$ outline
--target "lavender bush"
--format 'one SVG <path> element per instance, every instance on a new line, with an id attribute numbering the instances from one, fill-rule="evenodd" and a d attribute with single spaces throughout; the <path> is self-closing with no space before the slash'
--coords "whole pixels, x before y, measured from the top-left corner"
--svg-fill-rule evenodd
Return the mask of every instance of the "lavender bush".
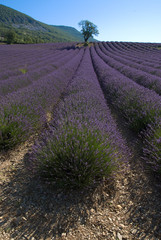
<path id="1" fill-rule="evenodd" d="M 142 131 L 142 135 L 144 144 L 144 159 L 146 159 L 147 163 L 151 165 L 154 170 L 160 171 L 161 162 L 160 158 L 161 154 L 160 143 L 161 125 L 160 121 L 161 117 L 161 100 L 160 96 L 153 91 L 147 89 L 139 85 L 122 75 L 117 71 L 107 65 L 97 54 L 93 47 L 91 49 L 91 54 L 96 72 L 99 77 L 100 83 L 104 92 L 108 99 L 110 99 L 115 108 L 117 108 L 120 112 L 127 120 L 131 128 L 137 132 Z"/>
<path id="2" fill-rule="evenodd" d="M 157 69 L 156 70 L 161 68 L 159 62 L 160 56 L 159 51 L 154 51 L 153 56 L 152 54 L 150 50 L 151 49 L 145 48 L 147 49 L 143 52 L 144 51 L 139 52 L 135 47 L 135 44 L 133 43 L 123 43 L 116 42 L 118 43 L 110 42 L 102 42 L 101 44 L 103 45 L 108 52 L 109 55 L 110 53 L 113 57 L 115 55 L 117 58 L 118 54 L 123 60 L 123 58 L 129 60 L 134 64 L 135 63 L 140 64 L 137 66 L 145 67 L 147 71 L 148 66 L 149 67 L 155 69 Z M 143 49 L 143 43 L 141 46 L 141 49 Z M 125 45 L 129 47 L 126 47 L 125 49 Z M 159 74 L 157 75 L 159 76 L 161 75 Z M 157 72 L 155 73 L 157 74 Z"/>
<path id="3" fill-rule="evenodd" d="M 42 123 L 44 122 L 43 113 L 43 109 L 39 107 L 40 108 L 35 108 L 35 107 L 23 102 L 22 105 L 18 104 L 14 104 L 7 106 L 7 105 L 1 110 L 0 127 L 0 150 L 3 149 L 10 149 L 16 145 L 26 140 L 31 134 L 35 130 L 40 128 Z"/>
<path id="4" fill-rule="evenodd" d="M 53 132 L 51 130 L 50 135 L 46 134 L 45 141 L 45 145 L 36 145 L 36 152 L 32 160 L 32 164 L 38 173 L 49 182 L 56 183 L 57 186 L 75 188 L 81 188 L 93 184 L 104 177 L 108 177 L 115 168 L 111 161 L 114 159 L 114 151 L 111 146 L 107 140 L 107 137 L 102 135 L 103 134 L 96 129 L 93 130 L 86 125 L 84 125 L 80 122 L 77 122 L 77 125 L 71 124 L 62 124 L 59 128 Z"/>
<path id="5" fill-rule="evenodd" d="M 81 188 L 86 187 L 98 181 L 102 180 L 103 177 L 109 177 L 113 171 L 123 167 L 129 155 L 126 145 L 119 132 L 116 124 L 107 105 L 93 68 L 89 52 L 89 48 L 87 48 L 79 67 L 72 81 L 68 87 L 64 98 L 60 103 L 54 115 L 54 119 L 50 124 L 50 130 L 44 133 L 40 141 L 37 142 L 33 148 L 33 152 L 30 159 L 29 165 L 31 170 L 46 179 L 50 183 L 52 182 L 59 186 L 74 188 Z"/>
<path id="6" fill-rule="evenodd" d="M 150 74 L 141 70 L 140 67 L 136 66 L 133 63 L 131 67 L 129 61 L 125 61 L 125 59 L 121 57 L 121 58 L 115 55 L 113 56 L 111 53 L 109 57 L 108 55 L 110 54 L 108 53 L 101 43 L 96 46 L 96 48 L 97 52 L 102 59 L 109 65 L 123 74 L 128 77 L 132 80 L 143 86 L 153 90 L 157 92 L 157 93 L 161 95 L 161 78 Z M 136 70 L 135 66 L 136 67 L 138 68 Z"/>
<path id="7" fill-rule="evenodd" d="M 10 148 L 18 143 L 25 141 L 28 137 L 36 131 L 40 130 L 41 128 L 47 120 L 47 116 L 48 112 L 50 112 L 60 99 L 61 95 L 66 88 L 69 82 L 76 70 L 79 64 L 83 54 L 83 50 L 79 50 L 72 56 L 71 60 L 61 67 L 48 75 L 43 77 L 29 86 L 23 89 L 20 89 L 16 92 L 14 92 L 1 99 L 0 114 L 0 149 L 6 148 Z"/>
<path id="8" fill-rule="evenodd" d="M 153 170 L 159 172 L 161 175 L 161 119 L 157 119 L 155 123 L 149 125 L 148 129 L 147 130 L 144 134 L 144 149 L 143 147 L 144 158 L 148 164 L 152 167 Z"/>
<path id="9" fill-rule="evenodd" d="M 130 79 L 126 77 L 105 63 L 99 56 L 93 47 L 91 49 L 91 54 L 96 72 L 98 75 L 100 82 L 105 94 L 109 98 L 111 98 L 111 102 L 116 108 L 120 110 L 120 111 L 127 120 L 130 126 L 134 131 L 139 132 L 147 127 L 147 125 L 155 121 L 156 116 L 161 116 L 161 97 L 153 91 L 145 88 L 137 84 Z M 96 50 L 99 52 L 99 49 Z"/>
<path id="10" fill-rule="evenodd" d="M 56 50 L 58 51 L 54 54 L 51 50 L 49 51 L 48 49 L 48 54 L 46 54 L 42 49 L 42 52 L 43 56 L 40 56 L 40 58 L 38 62 L 37 59 L 40 55 L 36 55 L 37 51 L 34 52 L 35 55 L 32 57 L 33 56 L 28 56 L 27 61 L 28 59 L 28 64 L 25 64 L 25 66 L 21 68 L 17 68 L 16 71 L 19 74 L 15 75 L 13 70 L 11 70 L 8 73 L 6 69 L 6 75 L 5 79 L 0 80 L 0 96 L 3 96 L 11 92 L 16 91 L 21 88 L 27 87 L 35 81 L 45 76 L 47 78 L 49 73 L 50 74 L 55 70 L 62 66 L 68 61 L 72 58 L 78 53 L 78 49 L 74 51 L 73 49 L 69 50 L 69 51 L 65 49 L 66 50 L 60 51 Z M 17 62 L 19 63 L 19 58 L 16 58 Z M 29 57 L 31 58 L 29 62 Z"/>

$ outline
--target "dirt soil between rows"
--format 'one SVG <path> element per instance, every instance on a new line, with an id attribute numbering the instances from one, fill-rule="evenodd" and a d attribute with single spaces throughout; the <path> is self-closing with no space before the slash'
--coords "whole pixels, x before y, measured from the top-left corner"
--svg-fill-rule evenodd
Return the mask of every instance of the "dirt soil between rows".
<path id="1" fill-rule="evenodd" d="M 101 240 L 149 240 L 161 240 L 161 182 L 157 175 L 151 173 L 147 167 L 145 167 L 140 155 L 140 143 L 138 138 L 126 131 L 124 126 L 122 133 L 125 137 L 132 153 L 132 157 L 129 161 L 127 168 L 119 172 L 115 177 L 105 181 L 97 186 L 81 191 L 65 191 L 60 189 L 56 189 L 42 182 L 37 178 L 32 176 L 25 166 L 34 141 L 35 140 L 31 139 L 15 149 L 7 153 L 1 153 L 0 160 L 0 240 L 27 240 L 58 240 L 62 239 L 71 240 L 92 240 L 96 239 Z"/>

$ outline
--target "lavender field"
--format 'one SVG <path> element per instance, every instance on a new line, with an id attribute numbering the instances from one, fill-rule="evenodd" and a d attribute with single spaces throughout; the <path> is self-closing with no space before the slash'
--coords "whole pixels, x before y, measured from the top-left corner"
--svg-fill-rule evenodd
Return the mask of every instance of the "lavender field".
<path id="1" fill-rule="evenodd" d="M 119 127 L 110 109 L 114 108 L 126 123 L 128 128 L 140 137 L 143 144 L 142 151 L 142 158 L 153 171 L 161 172 L 161 95 L 161 52 L 157 44 L 114 42 L 99 42 L 90 47 L 86 48 L 67 43 L 44 44 L 0 46 L 1 61 L 0 70 L 0 151 L 6 151 L 26 141 L 32 135 L 39 134 L 41 140 L 33 148 L 34 157 L 30 160 L 30 167 L 32 171 L 37 172 L 41 171 L 48 179 L 57 176 L 55 181 L 62 180 L 61 184 L 84 186 L 110 174 L 124 166 L 130 156 L 130 152 L 120 132 Z"/>
<path id="2" fill-rule="evenodd" d="M 2 159 L 0 169 L 0 238 L 8 240 L 13 239 L 65 239 L 69 240 L 76 239 L 161 239 L 160 209 L 161 169 L 161 52 L 159 44 L 122 42 L 95 42 L 86 47 L 77 43 L 57 43 L 18 45 L 0 45 L 0 159 Z"/>

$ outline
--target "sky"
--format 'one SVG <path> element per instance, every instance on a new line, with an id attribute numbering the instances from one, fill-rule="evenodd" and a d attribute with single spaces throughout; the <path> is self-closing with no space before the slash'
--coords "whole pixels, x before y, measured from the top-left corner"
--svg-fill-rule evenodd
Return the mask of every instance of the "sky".
<path id="1" fill-rule="evenodd" d="M 78 23 L 82 20 L 88 20 L 94 23 L 98 28 L 99 34 L 95 39 L 102 41 L 118 41 L 141 42 L 161 42 L 161 0 L 78 0 L 80 1 L 74 0 L 0 0 L 0 4 L 7 6 L 24 13 L 39 21 L 52 25 L 62 25 L 74 27 L 78 30 L 80 30 Z"/>

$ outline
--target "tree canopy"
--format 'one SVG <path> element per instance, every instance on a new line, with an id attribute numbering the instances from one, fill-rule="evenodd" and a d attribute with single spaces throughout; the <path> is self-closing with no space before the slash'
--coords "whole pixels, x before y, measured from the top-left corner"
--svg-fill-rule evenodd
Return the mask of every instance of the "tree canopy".
<path id="1" fill-rule="evenodd" d="M 96 37 L 99 33 L 96 25 L 91 22 L 87 20 L 83 20 L 78 23 L 78 24 L 81 28 L 82 26 L 81 32 L 83 35 L 85 41 L 86 43 L 91 36 L 92 38 L 94 34 Z"/>
<path id="2" fill-rule="evenodd" d="M 6 34 L 6 39 L 8 44 L 15 43 L 16 39 L 16 32 L 15 34 L 14 30 L 10 29 L 12 30 L 9 30 Z"/>

